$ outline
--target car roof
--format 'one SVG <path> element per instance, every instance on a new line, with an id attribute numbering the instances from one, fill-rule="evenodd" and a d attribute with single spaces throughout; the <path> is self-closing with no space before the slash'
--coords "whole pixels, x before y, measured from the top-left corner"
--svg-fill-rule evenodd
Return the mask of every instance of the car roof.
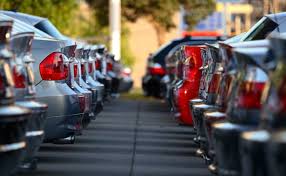
<path id="1" fill-rule="evenodd" d="M 19 12 L 9 11 L 7 11 L 1 10 L 0 13 L 2 13 L 6 15 L 11 17 L 16 18 L 26 23 L 33 25 L 33 26 L 38 23 L 42 21 L 47 20 L 47 18 L 45 18 L 37 16 L 32 15 Z"/>
<path id="2" fill-rule="evenodd" d="M 15 19 L 0 12 L 0 20 L 11 20 L 13 21 L 12 34 L 13 35 L 18 33 L 27 32 L 34 32 L 36 38 L 41 38 L 54 39 L 54 38 L 47 34 L 39 30 L 34 27 L 19 20 Z"/>
<path id="3" fill-rule="evenodd" d="M 284 21 L 286 20 L 286 12 L 282 12 L 280 13 L 276 13 L 265 15 L 266 17 L 270 18 L 270 19 L 278 24 L 280 24 Z"/>

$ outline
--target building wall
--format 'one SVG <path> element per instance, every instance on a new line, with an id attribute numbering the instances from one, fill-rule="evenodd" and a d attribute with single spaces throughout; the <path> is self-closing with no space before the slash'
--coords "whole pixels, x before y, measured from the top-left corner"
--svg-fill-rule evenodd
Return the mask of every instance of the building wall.
<path id="1" fill-rule="evenodd" d="M 150 25 L 146 19 L 140 19 L 135 23 L 129 23 L 128 25 L 130 32 L 129 40 L 129 44 L 131 51 L 134 55 L 136 60 L 134 65 L 133 67 L 133 71 L 132 75 L 134 79 L 134 87 L 141 87 L 141 79 L 143 76 L 145 72 L 146 68 L 146 60 L 149 54 L 150 53 L 154 52 L 158 48 L 156 35 L 155 31 L 151 25 Z M 179 33 L 177 28 L 176 28 L 167 33 L 166 38 L 166 42 L 172 39 L 179 37 Z M 178 27 L 179 21 L 179 13 L 178 13 L 173 17 L 174 22 Z"/>

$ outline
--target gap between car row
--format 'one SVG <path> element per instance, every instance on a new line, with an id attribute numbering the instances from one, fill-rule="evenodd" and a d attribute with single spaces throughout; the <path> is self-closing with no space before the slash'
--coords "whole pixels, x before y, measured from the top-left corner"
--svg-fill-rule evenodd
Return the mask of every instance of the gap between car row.
<path id="1" fill-rule="evenodd" d="M 48 176 L 65 176 L 92 175 L 96 174 L 101 176 L 108 175 L 155 175 L 189 175 L 206 176 L 210 174 L 205 165 L 203 160 L 195 156 L 196 146 L 192 140 L 194 136 L 193 128 L 178 125 L 169 112 L 167 106 L 160 101 L 156 100 L 152 101 L 148 100 L 144 101 L 141 100 L 135 101 L 119 99 L 107 104 L 103 112 L 99 115 L 97 119 L 91 123 L 83 135 L 78 137 L 74 145 L 65 145 L 43 144 L 38 154 L 38 167 L 37 171 L 22 175 L 37 176 L 35 175 Z"/>

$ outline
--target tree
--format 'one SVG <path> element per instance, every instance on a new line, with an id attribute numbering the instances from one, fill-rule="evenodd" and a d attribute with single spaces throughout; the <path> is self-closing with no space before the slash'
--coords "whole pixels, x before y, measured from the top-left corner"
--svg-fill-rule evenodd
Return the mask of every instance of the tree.
<path id="1" fill-rule="evenodd" d="M 215 8 L 215 0 L 121 0 L 122 5 L 122 15 L 123 21 L 136 22 L 136 20 L 143 17 L 147 19 L 154 28 L 156 32 L 158 41 L 158 45 L 163 44 L 166 32 L 170 30 L 176 26 L 172 20 L 173 15 L 179 10 L 181 4 L 187 12 L 189 12 L 185 19 L 189 25 L 189 29 L 193 28 L 196 23 L 211 13 Z M 97 21 L 103 25 L 108 25 L 108 16 L 105 14 L 108 14 L 108 0 L 87 0 L 91 7 L 95 9 L 96 13 L 95 13 Z"/>

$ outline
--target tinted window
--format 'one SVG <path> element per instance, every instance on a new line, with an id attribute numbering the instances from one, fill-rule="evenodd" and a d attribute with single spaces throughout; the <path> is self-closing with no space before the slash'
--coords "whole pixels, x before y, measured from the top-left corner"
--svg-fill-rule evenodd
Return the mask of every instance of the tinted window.
<path id="1" fill-rule="evenodd" d="M 32 26 L 21 21 L 10 17 L 2 14 L 0 14 L 0 20 L 13 20 L 14 24 L 13 22 L 12 35 L 19 33 L 26 32 L 34 32 L 35 36 L 36 37 L 40 37 L 51 38 L 50 36 L 43 32 L 37 29 Z"/>
<path id="2" fill-rule="evenodd" d="M 63 36 L 62 35 L 58 30 L 51 22 L 47 20 L 44 20 L 40 22 L 35 25 L 34 26 L 38 29 L 44 32 L 57 39 L 63 39 Z"/>
<path id="3" fill-rule="evenodd" d="M 270 19 L 266 17 L 264 17 L 256 23 L 245 35 L 245 37 L 243 37 L 242 41 L 260 40 L 265 39 L 268 35 L 269 34 L 274 30 L 275 30 L 278 25 L 278 24 L 273 21 Z"/>

